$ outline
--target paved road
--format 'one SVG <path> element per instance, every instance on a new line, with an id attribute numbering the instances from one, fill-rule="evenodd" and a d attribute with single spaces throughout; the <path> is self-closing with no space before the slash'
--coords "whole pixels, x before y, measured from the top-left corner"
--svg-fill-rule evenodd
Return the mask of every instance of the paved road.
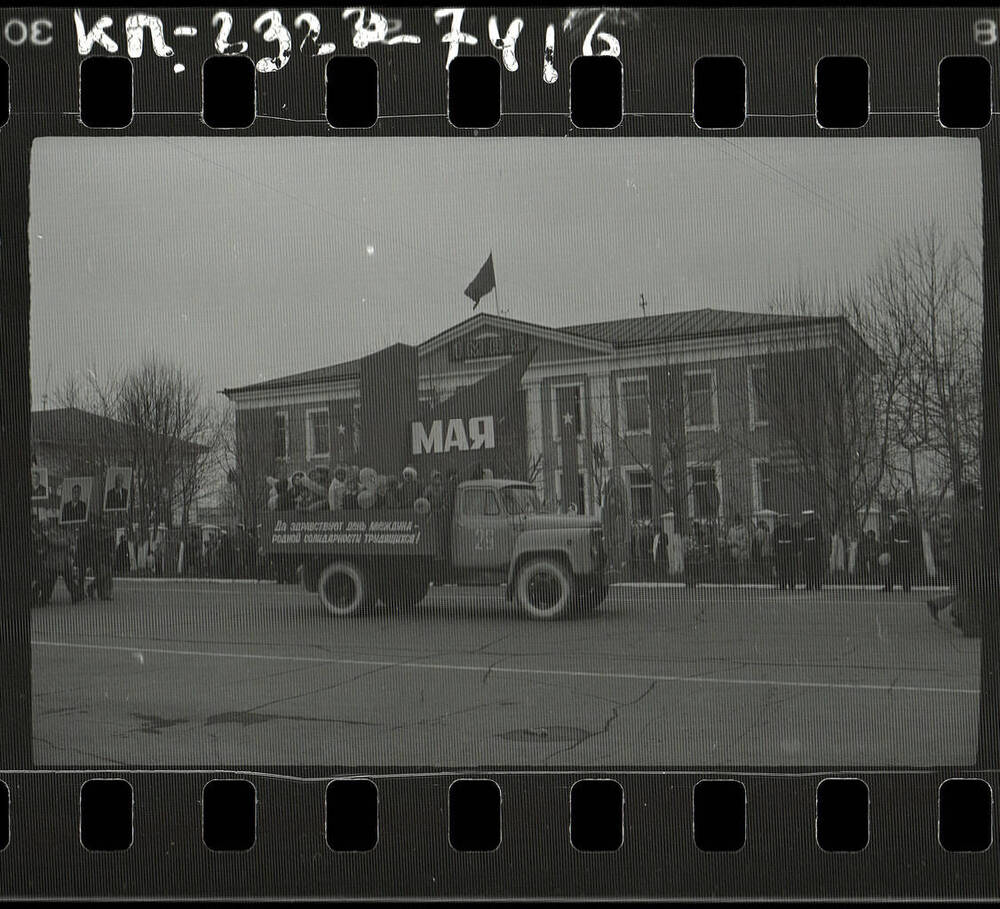
<path id="1" fill-rule="evenodd" d="M 618 587 L 598 614 L 566 622 L 538 623 L 519 617 L 495 589 L 442 588 L 410 614 L 379 613 L 366 620 L 334 620 L 302 589 L 267 584 L 116 581 L 114 602 L 72 605 L 61 588 L 52 604 L 33 612 L 34 755 L 38 766 L 171 765 L 283 765 L 468 767 L 481 766 L 844 765 L 969 763 L 974 759 L 978 692 L 979 643 L 931 621 L 919 592 L 889 596 L 873 591 L 781 592 L 764 590 Z"/>

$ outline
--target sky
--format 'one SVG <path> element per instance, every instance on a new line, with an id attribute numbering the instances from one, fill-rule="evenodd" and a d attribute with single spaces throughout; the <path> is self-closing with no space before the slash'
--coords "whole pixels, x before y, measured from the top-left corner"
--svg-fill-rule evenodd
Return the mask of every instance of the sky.
<path id="1" fill-rule="evenodd" d="M 33 144 L 30 187 L 31 371 L 33 409 L 72 372 L 139 361 L 150 352 L 187 366 L 211 392 L 335 363 L 395 342 L 418 343 L 474 314 L 464 290 L 492 250 L 498 287 L 478 308 L 493 313 L 498 303 L 511 317 L 555 326 L 640 315 L 640 293 L 650 314 L 700 308 L 759 310 L 783 287 L 802 279 L 836 285 L 873 269 L 896 237 L 932 220 L 948 235 L 980 248 L 981 184 L 978 143 L 975 139 L 486 138 L 115 138 L 42 138 Z"/>

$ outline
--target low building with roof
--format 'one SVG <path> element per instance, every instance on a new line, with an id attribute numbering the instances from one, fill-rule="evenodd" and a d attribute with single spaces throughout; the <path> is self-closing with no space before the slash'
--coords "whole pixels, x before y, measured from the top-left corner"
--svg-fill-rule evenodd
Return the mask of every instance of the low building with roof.
<path id="1" fill-rule="evenodd" d="M 809 409 L 808 379 L 836 363 L 873 372 L 877 365 L 866 345 L 842 318 L 777 315 L 707 309 L 555 327 L 480 312 L 414 347 L 398 344 L 370 356 L 223 391 L 236 405 L 238 424 L 257 440 L 262 470 L 282 474 L 320 464 L 369 464 L 386 473 L 449 442 L 447 434 L 455 417 L 492 419 L 489 444 L 470 441 L 477 425 L 472 422 L 452 433 L 452 462 L 461 476 L 488 466 L 497 476 L 508 475 L 534 483 L 545 500 L 595 514 L 612 486 L 624 492 L 633 519 L 656 518 L 665 512 L 708 521 L 766 510 L 797 512 L 808 506 L 824 508 L 824 488 L 802 465 L 801 452 L 775 432 L 767 411 L 784 396 L 771 392 L 790 381 L 802 385 L 801 408 Z M 517 382 L 502 392 L 480 393 L 492 375 L 516 365 Z M 566 469 L 579 475 L 577 484 L 563 482 Z"/>

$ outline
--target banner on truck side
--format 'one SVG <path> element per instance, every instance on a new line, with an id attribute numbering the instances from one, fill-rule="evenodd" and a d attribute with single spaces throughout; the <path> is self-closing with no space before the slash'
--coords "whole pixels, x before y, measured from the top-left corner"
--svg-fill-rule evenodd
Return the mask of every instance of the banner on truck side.
<path id="1" fill-rule="evenodd" d="M 314 517 L 298 512 L 276 512 L 268 515 L 263 526 L 262 546 L 266 554 L 340 553 L 358 555 L 392 554 L 407 555 L 433 555 L 435 548 L 430 515 L 418 515 L 411 510 L 382 510 L 369 516 L 363 512 L 329 512 Z"/>

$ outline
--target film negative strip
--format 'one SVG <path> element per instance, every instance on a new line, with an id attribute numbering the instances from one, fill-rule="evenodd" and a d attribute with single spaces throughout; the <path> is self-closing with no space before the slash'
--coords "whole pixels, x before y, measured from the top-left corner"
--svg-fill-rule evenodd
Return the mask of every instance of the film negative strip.
<path id="1" fill-rule="evenodd" d="M 13 9 L 0 11 L 0 268 L 4 349 L 2 558 L 5 595 L 0 617 L 0 897 L 996 898 L 995 807 L 1000 729 L 996 601 L 998 145 L 992 114 L 998 27 L 995 9 L 307 8 Z"/>

